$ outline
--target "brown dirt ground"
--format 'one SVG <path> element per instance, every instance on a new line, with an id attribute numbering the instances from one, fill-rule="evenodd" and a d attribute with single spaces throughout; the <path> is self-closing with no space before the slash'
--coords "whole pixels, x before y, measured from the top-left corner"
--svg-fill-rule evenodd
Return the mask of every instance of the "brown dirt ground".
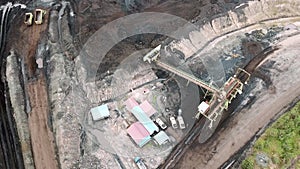
<path id="1" fill-rule="evenodd" d="M 28 93 L 31 106 L 31 111 L 28 119 L 32 143 L 32 147 L 35 165 L 36 169 L 53 169 L 58 168 L 58 164 L 56 160 L 55 149 L 55 145 L 53 141 L 53 134 L 49 127 L 47 123 L 49 115 L 48 97 L 47 90 L 46 80 L 45 76 L 41 72 L 40 75 L 37 71 L 36 57 L 38 46 L 42 39 L 48 38 L 46 32 L 47 30 L 49 14 L 49 9 L 47 12 L 43 20 L 43 24 L 37 25 L 33 22 L 32 26 L 28 26 L 24 24 L 24 16 L 25 12 L 23 12 L 18 15 L 13 27 L 10 29 L 9 36 L 10 38 L 7 44 L 7 49 L 14 49 L 17 55 L 24 59 L 25 67 L 25 72 L 29 82 L 25 85 L 25 89 Z M 33 11 L 25 11 L 28 12 L 35 12 Z"/>
<path id="2" fill-rule="evenodd" d="M 58 164 L 56 160 L 54 145 L 54 140 L 53 135 L 47 123 L 49 114 L 48 97 L 46 87 L 46 81 L 45 76 L 41 73 L 37 81 L 29 82 L 27 88 L 30 100 L 32 110 L 29 115 L 29 124 L 31 136 L 35 165 L 37 169 L 53 169 L 58 168 Z"/>
<path id="3" fill-rule="evenodd" d="M 43 24 L 39 25 L 37 25 L 33 22 L 32 26 L 28 26 L 24 24 L 24 18 L 25 12 L 19 14 L 18 18 L 16 19 L 15 26 L 10 29 L 9 36 L 10 38 L 7 44 L 7 49 L 11 49 L 12 48 L 15 50 L 16 54 L 20 55 L 20 57 L 24 58 L 25 62 L 26 71 L 28 78 L 30 78 L 34 77 L 34 74 L 37 66 L 35 62 L 35 57 L 38 46 L 41 40 L 47 37 L 46 31 L 48 26 L 48 22 L 49 12 L 47 9 L 47 13 L 44 17 Z M 34 11 L 25 11 L 28 12 L 32 12 L 34 15 Z"/>

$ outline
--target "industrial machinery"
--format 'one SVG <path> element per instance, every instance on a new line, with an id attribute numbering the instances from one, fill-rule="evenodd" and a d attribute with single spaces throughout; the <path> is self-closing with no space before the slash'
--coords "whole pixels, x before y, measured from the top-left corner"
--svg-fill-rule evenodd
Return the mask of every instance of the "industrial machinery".
<path id="1" fill-rule="evenodd" d="M 29 26 L 32 25 L 33 21 L 33 18 L 35 19 L 34 20 L 35 24 L 39 25 L 43 23 L 43 19 L 45 14 L 46 14 L 46 11 L 42 9 L 35 9 L 34 18 L 33 16 L 34 15 L 30 12 L 25 13 L 24 23 Z"/>
<path id="2" fill-rule="evenodd" d="M 165 130 L 167 127 L 167 125 L 159 118 L 158 118 L 155 120 L 157 124 L 161 127 L 161 129 Z"/>
<path id="3" fill-rule="evenodd" d="M 35 12 L 35 23 L 38 25 L 43 23 L 43 18 L 46 13 L 46 11 L 42 9 L 36 9 Z"/>
<path id="4" fill-rule="evenodd" d="M 178 114 L 177 119 L 179 126 L 180 129 L 185 129 L 186 128 L 185 123 L 182 116 L 180 114 L 179 116 Z"/>
<path id="5" fill-rule="evenodd" d="M 33 15 L 31 12 L 27 12 L 29 13 L 25 13 L 24 23 L 29 26 L 32 25 Z"/>
<path id="6" fill-rule="evenodd" d="M 232 99 L 236 97 L 237 94 L 241 94 L 243 89 L 244 84 L 246 84 L 250 77 L 250 74 L 246 71 L 240 68 L 239 68 L 234 76 L 229 78 L 225 83 L 222 88 L 219 88 L 198 78 L 193 75 L 183 71 L 177 68 L 166 63 L 162 62 L 158 59 L 160 54 L 161 45 L 159 45 L 144 56 L 142 60 L 149 62 L 149 63 L 153 62 L 157 65 L 179 76 L 188 80 L 189 81 L 194 83 L 202 88 L 206 89 L 213 97 L 209 100 L 205 100 L 199 104 L 198 108 L 198 112 L 195 117 L 197 118 L 201 115 L 207 118 L 210 122 L 210 129 L 213 125 L 213 122 L 221 115 L 223 111 L 228 109 L 228 105 L 231 103 Z"/>
<path id="7" fill-rule="evenodd" d="M 170 119 L 171 124 L 174 129 L 178 128 L 177 122 L 174 116 L 171 116 Z"/>

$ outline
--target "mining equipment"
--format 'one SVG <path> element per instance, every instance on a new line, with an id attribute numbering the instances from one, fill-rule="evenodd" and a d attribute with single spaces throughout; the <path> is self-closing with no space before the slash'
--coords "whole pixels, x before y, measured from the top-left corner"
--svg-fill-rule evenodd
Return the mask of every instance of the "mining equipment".
<path id="1" fill-rule="evenodd" d="M 33 15 L 31 12 L 26 12 L 28 13 L 25 13 L 24 23 L 28 26 L 31 26 L 32 25 Z"/>
<path id="2" fill-rule="evenodd" d="M 143 57 L 143 61 L 151 63 L 153 62 L 157 65 L 185 79 L 189 81 L 194 83 L 202 88 L 206 89 L 212 97 L 210 100 L 205 100 L 199 104 L 198 108 L 198 112 L 194 117 L 198 119 L 202 115 L 210 121 L 209 128 L 212 128 L 213 124 L 218 117 L 222 115 L 223 111 L 228 109 L 228 106 L 231 102 L 238 94 L 242 94 L 244 84 L 246 84 L 250 77 L 250 74 L 246 71 L 240 68 L 239 67 L 237 71 L 234 76 L 230 77 L 225 83 L 222 88 L 218 88 L 211 83 L 208 83 L 196 77 L 195 76 L 166 63 L 162 62 L 159 60 L 161 45 L 159 45 L 148 53 Z"/>
<path id="3" fill-rule="evenodd" d="M 46 13 L 46 11 L 42 9 L 35 9 L 35 24 L 37 24 L 38 25 L 43 23 L 43 18 Z"/>

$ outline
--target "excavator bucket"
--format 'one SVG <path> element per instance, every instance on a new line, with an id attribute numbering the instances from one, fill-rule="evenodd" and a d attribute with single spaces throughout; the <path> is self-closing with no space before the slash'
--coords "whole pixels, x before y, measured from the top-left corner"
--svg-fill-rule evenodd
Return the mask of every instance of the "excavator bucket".
<path id="1" fill-rule="evenodd" d="M 31 12 L 27 12 L 29 13 L 25 13 L 24 23 L 29 26 L 32 25 L 33 15 Z"/>
<path id="2" fill-rule="evenodd" d="M 43 23 L 43 18 L 46 13 L 46 11 L 41 9 L 36 9 L 35 12 L 35 23 L 38 24 L 38 25 Z"/>

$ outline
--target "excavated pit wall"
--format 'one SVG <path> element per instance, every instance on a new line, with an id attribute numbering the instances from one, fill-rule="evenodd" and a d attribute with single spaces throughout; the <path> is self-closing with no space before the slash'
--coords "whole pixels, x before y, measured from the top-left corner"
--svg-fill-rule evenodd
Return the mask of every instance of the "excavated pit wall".
<path id="1" fill-rule="evenodd" d="M 197 21 L 195 25 L 199 25 L 200 31 L 195 31 L 190 33 L 190 37 L 181 41 L 174 41 L 170 44 L 175 49 L 181 50 L 180 45 L 192 46 L 197 51 L 196 55 L 200 55 L 207 52 L 212 49 L 214 43 L 227 37 L 222 35 L 229 35 L 228 32 L 234 32 L 251 25 L 253 26 L 244 30 L 250 30 L 255 28 L 255 24 L 275 18 L 298 16 L 300 13 L 299 8 L 300 2 L 289 0 L 270 1 L 270 0 L 259 1 L 249 2 L 247 7 L 241 7 L 222 15 L 217 16 L 209 22 L 202 24 L 201 20 Z M 58 49 L 58 40 L 55 33 L 57 26 L 51 26 L 51 24 L 57 24 L 57 14 L 55 11 L 51 13 L 49 33 L 54 35 L 50 37 L 51 42 L 49 42 L 51 56 L 50 59 L 50 67 L 54 65 L 55 68 L 50 73 L 50 85 L 49 83 L 50 92 L 49 93 L 53 116 L 53 125 L 56 142 L 58 148 L 59 160 L 62 168 L 71 168 L 74 164 L 71 162 L 80 159 L 79 146 L 79 141 L 80 131 L 79 126 L 75 125 L 75 129 L 71 130 L 70 127 L 63 123 L 60 116 L 65 116 L 69 111 L 62 102 L 66 96 L 66 90 L 69 88 L 64 85 L 72 82 L 71 77 L 65 65 L 69 62 L 63 54 Z M 82 86 L 85 93 L 91 94 L 88 96 L 89 100 L 94 100 L 93 95 L 94 91 L 96 93 L 97 88 L 95 83 L 87 83 L 85 81 L 88 70 L 85 70 L 78 56 L 75 62 L 77 70 L 77 79 Z M 79 114 L 73 114 L 72 119 L 72 123 L 81 123 L 78 119 Z M 183 51 L 186 58 L 188 58 L 194 55 Z M 72 131 L 71 135 L 64 135 L 67 130 Z M 61 23 L 67 23 L 66 21 Z"/>
<path id="2" fill-rule="evenodd" d="M 67 97 L 67 90 L 70 90 L 71 83 L 72 70 L 69 68 L 72 68 L 71 62 L 68 58 L 67 50 L 61 46 L 71 40 L 71 36 L 68 27 L 67 14 L 64 14 L 61 19 L 62 19 L 61 25 L 58 24 L 59 14 L 58 10 L 53 10 L 50 12 L 49 37 L 49 41 L 48 41 L 50 57 L 48 59 L 49 67 L 47 68 L 49 84 L 49 99 L 51 107 L 53 130 L 55 141 L 57 148 L 58 159 L 60 168 L 66 169 L 72 168 L 78 162 L 80 155 L 79 149 L 80 137 L 80 130 L 78 114 L 77 114 L 68 108 L 72 106 L 65 101 Z M 62 37 L 59 37 L 59 31 L 62 31 Z M 71 122 L 66 122 L 65 120 L 66 116 Z M 62 29 L 57 28 L 61 26 Z"/>
<path id="3" fill-rule="evenodd" d="M 35 169 L 34 164 L 32 151 L 30 134 L 29 130 L 28 121 L 28 117 L 25 111 L 25 106 L 26 106 L 23 88 L 21 84 L 23 83 L 20 80 L 20 73 L 21 73 L 20 69 L 18 65 L 17 56 L 13 53 L 15 52 L 11 52 L 11 53 L 7 58 L 6 73 L 7 83 L 8 81 L 9 93 L 11 102 L 14 114 L 14 118 L 16 122 L 18 134 L 19 136 L 22 152 L 24 163 L 25 168 L 28 169 Z"/>
<path id="4" fill-rule="evenodd" d="M 252 29 L 259 27 L 263 27 L 267 23 L 272 24 L 272 20 L 276 19 L 278 23 L 279 18 L 287 18 L 296 17 L 300 15 L 300 1 L 294 0 L 263 0 L 259 1 L 251 1 L 232 10 L 224 14 L 217 15 L 209 22 L 202 24 L 203 20 L 196 18 L 195 25 L 199 25 L 199 31 L 193 31 L 189 34 L 189 38 L 171 42 L 172 48 L 181 51 L 185 55 L 185 59 L 195 55 L 199 55 L 204 54 L 212 50 L 214 44 L 225 38 L 232 35 L 239 30 L 244 29 L 247 31 L 254 30 Z M 194 51 L 198 51 L 195 53 L 190 53 L 190 51 L 186 51 L 182 50 L 182 46 L 189 46 Z"/>
<path id="5" fill-rule="evenodd" d="M 177 50 L 183 53 L 185 59 L 206 55 L 213 50 L 214 45 L 229 36 L 234 36 L 237 31 L 242 30 L 245 32 L 266 26 L 267 25 L 278 24 L 288 22 L 294 19 L 297 20 L 297 16 L 300 16 L 300 1 L 292 0 L 279 0 L 275 1 L 271 0 L 262 0 L 260 1 L 250 1 L 247 3 L 243 4 L 228 12 L 213 17 L 212 21 L 206 22 L 207 18 L 201 18 L 201 16 L 196 17 L 193 21 L 195 25 L 198 25 L 200 31 L 193 31 L 189 33 L 189 37 L 178 40 L 172 41 L 169 45 L 173 50 Z M 99 96 L 95 82 L 88 82 L 86 81 L 88 73 L 92 67 L 88 68 L 81 64 L 84 64 L 78 56 L 75 61 L 76 63 L 76 69 L 79 81 L 82 85 L 84 90 L 87 94 L 89 99 L 96 103 L 96 97 L 93 96 Z M 221 79 L 220 74 L 218 73 L 212 73 L 211 76 L 216 78 L 213 80 L 217 81 Z M 210 71 L 213 72 L 219 72 L 217 71 Z"/>
<path id="6" fill-rule="evenodd" d="M 200 53 L 205 53 L 211 49 L 208 44 L 225 34 L 235 31 L 247 26 L 252 25 L 261 21 L 268 20 L 273 18 L 290 17 L 299 15 L 300 11 L 299 8 L 300 2 L 289 0 L 283 1 L 261 1 L 249 2 L 249 6 L 245 8 L 239 8 L 229 12 L 222 16 L 218 16 L 209 23 L 202 25 L 199 32 L 191 32 L 186 45 L 190 45 L 195 47 L 195 49 L 202 49 Z M 55 32 L 57 20 L 57 14 L 51 13 L 52 19 L 49 24 L 54 24 L 50 30 L 49 28 L 50 40 L 49 45 L 52 51 L 50 61 L 54 61 L 56 66 L 53 73 L 51 71 L 50 92 L 50 101 L 53 108 L 52 110 L 54 118 L 53 123 L 55 136 L 58 147 L 59 160 L 62 168 L 69 168 L 71 164 L 68 165 L 66 161 L 79 160 L 79 147 L 77 138 L 67 143 L 63 135 L 63 124 L 56 118 L 62 112 L 66 112 L 65 108 L 60 104 L 65 95 L 65 89 L 64 84 L 70 81 L 70 77 L 66 72 L 66 68 L 62 65 L 66 64 L 65 56 L 59 52 L 58 45 L 58 39 Z M 30 149 L 31 148 L 24 145 L 30 145 L 30 138 L 28 132 L 28 127 L 25 116 L 24 107 L 25 105 L 23 99 L 17 98 L 15 92 L 22 90 L 20 83 L 17 78 L 11 78 L 16 76 L 18 71 L 10 71 L 13 64 L 10 67 L 9 62 L 17 62 L 13 57 L 8 57 L 8 65 L 7 72 L 11 72 L 7 74 L 9 85 L 14 87 L 10 87 L 10 92 L 12 99 L 13 108 L 18 109 L 16 115 L 21 117 L 16 117 L 20 139 L 26 142 L 22 147 Z M 33 167 L 32 154 L 30 151 L 27 156 L 25 152 L 24 159 L 25 163 Z M 78 73 L 81 83 L 85 85 L 85 77 L 81 77 L 86 73 Z M 175 42 L 175 41 L 171 43 L 176 48 L 181 49 L 175 45 L 183 41 Z M 72 135 L 80 135 L 79 130 Z M 191 55 L 185 53 L 186 57 L 190 57 Z M 76 62 L 79 63 L 79 68 L 82 69 L 80 62 Z M 70 146 L 73 147 L 70 152 Z"/>

